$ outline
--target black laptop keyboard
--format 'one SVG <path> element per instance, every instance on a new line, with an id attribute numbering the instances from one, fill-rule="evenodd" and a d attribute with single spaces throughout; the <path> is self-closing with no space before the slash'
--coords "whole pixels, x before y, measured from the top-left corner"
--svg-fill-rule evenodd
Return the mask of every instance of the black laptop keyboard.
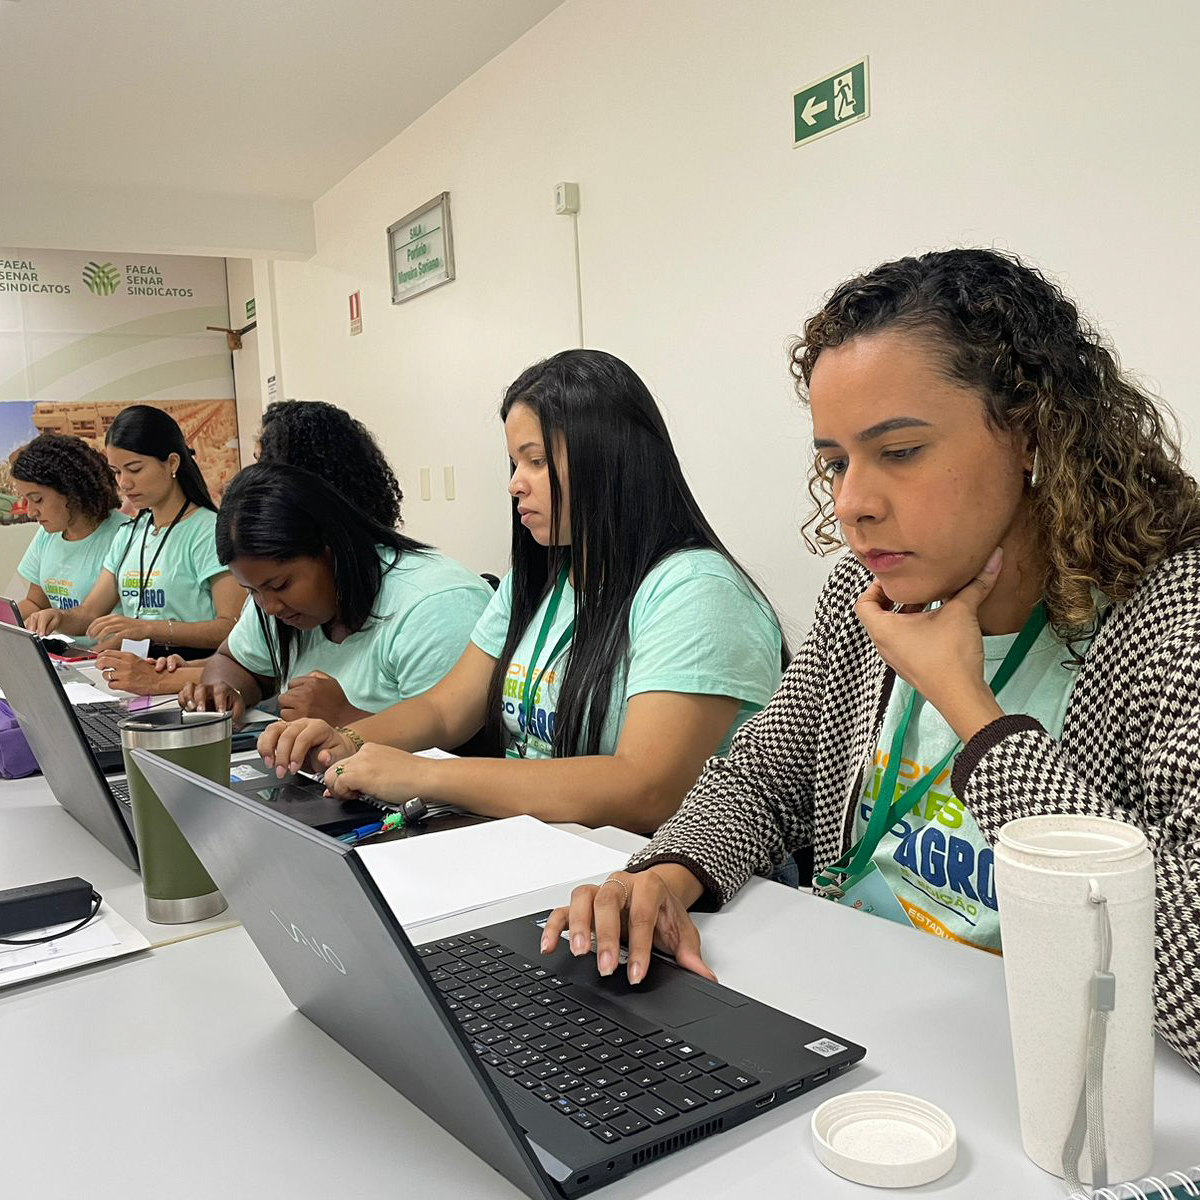
<path id="1" fill-rule="evenodd" d="M 558 992 L 566 982 L 510 949 L 474 933 L 418 947 L 418 952 L 482 1061 L 607 1145 L 659 1125 L 667 1126 L 679 1117 L 758 1083 L 757 1078 L 704 1052 L 700 1047 L 638 1018 L 627 1017 L 636 1032 Z"/>
<path id="2" fill-rule="evenodd" d="M 128 714 L 120 702 L 98 702 L 75 706 L 74 712 L 86 739 L 93 751 L 101 752 L 121 749 L 120 723 Z"/>
<path id="3" fill-rule="evenodd" d="M 126 807 L 131 807 L 131 799 L 129 789 L 129 785 L 127 780 L 116 780 L 110 779 L 107 781 L 111 792 L 118 801 Z"/>

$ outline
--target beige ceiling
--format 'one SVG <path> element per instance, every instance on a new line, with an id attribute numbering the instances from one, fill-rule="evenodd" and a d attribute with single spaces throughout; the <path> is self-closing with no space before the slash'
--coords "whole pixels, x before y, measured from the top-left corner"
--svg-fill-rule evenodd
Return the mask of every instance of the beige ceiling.
<path id="1" fill-rule="evenodd" d="M 47 211 L 70 225 L 73 196 L 91 208 L 147 204 L 150 225 L 175 198 L 181 215 L 197 195 L 212 200 L 208 212 L 224 212 L 235 227 L 239 213 L 270 217 L 272 204 L 295 219 L 315 199 L 555 8 L 559 0 L 38 0 L 0 0 L 0 244 L 24 244 L 11 236 L 45 223 Z M 83 236 L 64 229 L 63 245 Z"/>

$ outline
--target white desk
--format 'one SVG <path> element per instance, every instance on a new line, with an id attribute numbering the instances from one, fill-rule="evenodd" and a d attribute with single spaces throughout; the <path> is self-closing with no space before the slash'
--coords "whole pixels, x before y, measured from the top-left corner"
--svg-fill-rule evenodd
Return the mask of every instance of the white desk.
<path id="1" fill-rule="evenodd" d="M 106 901 L 155 947 L 235 926 L 238 922 L 229 910 L 205 921 L 181 925 L 154 924 L 146 919 L 141 877 L 118 860 L 58 804 L 41 774 L 24 779 L 0 781 L 0 887 L 4 888 L 74 876 L 89 880 Z"/>
<path id="2" fill-rule="evenodd" d="M 180 925 L 155 924 L 146 919 L 141 877 L 126 867 L 60 807 L 41 774 L 19 780 L 0 780 L 0 889 L 73 876 L 88 879 L 120 915 L 143 934 L 154 947 L 237 926 L 238 922 L 228 909 L 212 919 Z M 70 666 L 85 680 L 114 698 L 129 699 L 129 694 L 109 690 L 96 667 L 81 662 Z"/>
<path id="3" fill-rule="evenodd" d="M 5 1194 L 55 1200 L 87 1195 L 98 1200 L 210 1200 L 212 1196 L 436 1198 L 517 1197 L 518 1192 L 292 1009 L 243 930 L 235 929 L 0 997 L 6 1133 Z M 833 1084 L 733 1131 L 652 1164 L 600 1193 L 604 1200 L 793 1197 L 815 1200 L 862 1200 L 874 1194 L 828 1174 L 812 1155 L 809 1119 L 814 1106 L 842 1089 L 883 1088 L 915 1092 L 947 1108 L 959 1127 L 959 1162 L 945 1180 L 908 1194 L 995 1200 L 1062 1196 L 1061 1184 L 1029 1163 L 1020 1150 L 1002 974 L 999 960 L 757 880 L 722 914 L 701 917 L 709 960 L 724 982 L 868 1045 L 867 1061 Z M 1200 1162 L 1200 1077 L 1159 1047 L 1156 1171 Z M 543 895 L 424 928 L 422 942 L 544 906 L 562 897 Z M 79 1102 L 68 1128 L 45 1117 L 58 1107 L 64 1085 Z"/>

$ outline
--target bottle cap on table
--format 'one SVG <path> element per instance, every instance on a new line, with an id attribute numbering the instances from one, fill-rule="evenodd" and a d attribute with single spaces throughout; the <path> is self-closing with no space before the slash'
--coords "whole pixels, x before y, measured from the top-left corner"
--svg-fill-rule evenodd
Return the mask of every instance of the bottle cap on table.
<path id="1" fill-rule="evenodd" d="M 856 1091 L 837 1096 L 821 1104 L 812 1115 L 812 1134 L 817 1157 L 831 1172 L 851 1181 L 875 1187 L 910 1187 L 932 1182 L 947 1173 L 957 1160 L 957 1137 L 954 1123 L 942 1109 L 918 1097 L 889 1091 Z"/>

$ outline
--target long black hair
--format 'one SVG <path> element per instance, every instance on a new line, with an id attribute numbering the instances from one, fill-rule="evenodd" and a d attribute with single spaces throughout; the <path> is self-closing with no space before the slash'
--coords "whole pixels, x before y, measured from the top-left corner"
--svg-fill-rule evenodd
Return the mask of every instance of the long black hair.
<path id="1" fill-rule="evenodd" d="M 81 438 L 52 432 L 44 432 L 19 449 L 10 465 L 10 473 L 15 480 L 53 489 L 64 496 L 70 518 L 79 515 L 98 524 L 121 505 L 112 470 L 102 455 Z"/>
<path id="2" fill-rule="evenodd" d="M 193 505 L 215 511 L 217 507 L 213 501 L 206 483 L 178 423 L 166 412 L 148 405 L 134 405 L 122 410 L 111 424 L 105 436 L 105 444 L 165 462 L 172 452 L 180 458 L 176 477 L 187 500 Z"/>
<path id="3" fill-rule="evenodd" d="M 284 561 L 300 558 L 317 558 L 329 551 L 339 619 L 352 633 L 362 629 L 375 614 L 373 610 L 386 568 L 376 547 L 382 546 L 394 552 L 386 570 L 394 569 L 404 554 L 426 552 L 430 548 L 396 532 L 354 505 L 317 474 L 282 463 L 260 463 L 241 470 L 226 488 L 217 519 L 215 534 L 217 557 L 223 566 L 240 557 Z M 286 682 L 299 631 L 276 618 L 268 618 L 256 604 L 255 609 L 280 684 Z"/>
<path id="4" fill-rule="evenodd" d="M 337 406 L 321 401 L 282 400 L 272 403 L 263 413 L 259 445 L 259 462 L 284 462 L 314 472 L 335 485 L 344 496 L 381 524 L 393 528 L 399 525 L 403 495 L 394 472 L 372 434 L 362 423 Z"/>
<path id="5" fill-rule="evenodd" d="M 529 367 L 508 389 L 499 412 L 503 421 L 515 405 L 526 404 L 539 418 L 548 466 L 551 497 L 551 529 L 559 529 L 563 495 L 555 459 L 556 437 L 565 449 L 569 467 L 570 546 L 540 546 L 521 523 L 514 498 L 512 514 L 512 607 L 507 636 L 490 685 L 487 712 L 489 736 L 498 743 L 503 735 L 501 699 L 507 668 L 518 644 L 563 565 L 571 566 L 575 599 L 575 631 L 559 697 L 552 742 L 556 757 L 597 754 L 611 699 L 612 683 L 627 656 L 629 611 L 636 591 L 650 570 L 671 552 L 702 547 L 717 551 L 742 573 L 770 611 L 769 602 L 711 529 L 686 481 L 662 417 L 646 385 L 629 366 L 611 354 L 593 350 L 568 350 Z"/>

